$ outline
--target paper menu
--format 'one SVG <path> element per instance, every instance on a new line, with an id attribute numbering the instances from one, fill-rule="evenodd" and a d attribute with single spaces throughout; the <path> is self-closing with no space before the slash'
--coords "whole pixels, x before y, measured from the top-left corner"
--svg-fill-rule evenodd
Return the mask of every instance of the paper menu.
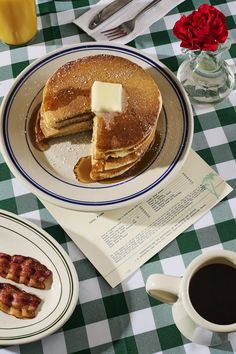
<path id="1" fill-rule="evenodd" d="M 102 212 L 82 212 L 62 208 L 42 200 L 42 202 L 52 215 L 96 268 L 112 287 L 117 285 L 141 266 L 202 216 L 228 194 L 233 190 L 210 166 L 208 166 L 192 149 L 181 171 L 170 183 L 147 199 L 138 204 L 124 208 Z"/>

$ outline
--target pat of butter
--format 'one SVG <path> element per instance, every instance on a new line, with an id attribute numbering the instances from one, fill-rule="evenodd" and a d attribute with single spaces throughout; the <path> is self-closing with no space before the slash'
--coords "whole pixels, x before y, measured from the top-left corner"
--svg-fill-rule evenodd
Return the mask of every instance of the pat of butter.
<path id="1" fill-rule="evenodd" d="M 109 83 L 105 82 L 95 81 L 92 87 L 91 94 L 91 108 L 92 112 L 122 112 L 122 105 L 123 97 L 122 99 L 123 93 L 122 95 L 123 88 L 122 90 L 122 85 L 117 83 Z"/>

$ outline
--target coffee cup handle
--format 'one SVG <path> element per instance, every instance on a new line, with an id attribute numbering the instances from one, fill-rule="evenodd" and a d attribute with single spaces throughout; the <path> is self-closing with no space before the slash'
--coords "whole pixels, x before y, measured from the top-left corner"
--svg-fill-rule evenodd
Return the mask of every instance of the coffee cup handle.
<path id="1" fill-rule="evenodd" d="M 180 277 L 161 274 L 153 274 L 148 277 L 146 284 L 146 290 L 149 295 L 154 298 L 162 302 L 166 303 L 171 304 L 175 303 L 178 299 L 179 290 L 180 284 L 182 278 Z"/>

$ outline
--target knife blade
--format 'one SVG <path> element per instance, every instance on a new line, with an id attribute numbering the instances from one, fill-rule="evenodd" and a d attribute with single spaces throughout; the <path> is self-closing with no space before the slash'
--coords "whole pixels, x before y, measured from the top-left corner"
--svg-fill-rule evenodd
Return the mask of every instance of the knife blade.
<path id="1" fill-rule="evenodd" d="M 115 0 L 110 4 L 105 7 L 94 16 L 90 22 L 88 27 L 92 30 L 93 29 L 94 29 L 105 21 L 111 16 L 125 6 L 133 0 Z"/>

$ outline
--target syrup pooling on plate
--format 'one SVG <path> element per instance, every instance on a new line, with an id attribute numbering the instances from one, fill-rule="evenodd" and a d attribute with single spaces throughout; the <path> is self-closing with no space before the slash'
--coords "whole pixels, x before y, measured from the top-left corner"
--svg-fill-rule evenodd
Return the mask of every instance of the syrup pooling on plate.
<path id="1" fill-rule="evenodd" d="M 38 125 L 39 125 L 38 114 L 39 114 L 40 106 L 42 104 L 37 104 L 35 108 L 33 109 L 32 114 L 28 117 L 28 132 L 27 132 L 30 139 L 31 144 L 35 147 L 34 148 L 38 149 L 41 151 L 43 151 L 47 149 L 48 148 L 48 144 L 45 142 L 36 143 L 36 141 L 39 141 L 39 137 L 40 136 L 36 137 L 36 134 L 40 135 L 41 133 L 41 131 Z"/>

